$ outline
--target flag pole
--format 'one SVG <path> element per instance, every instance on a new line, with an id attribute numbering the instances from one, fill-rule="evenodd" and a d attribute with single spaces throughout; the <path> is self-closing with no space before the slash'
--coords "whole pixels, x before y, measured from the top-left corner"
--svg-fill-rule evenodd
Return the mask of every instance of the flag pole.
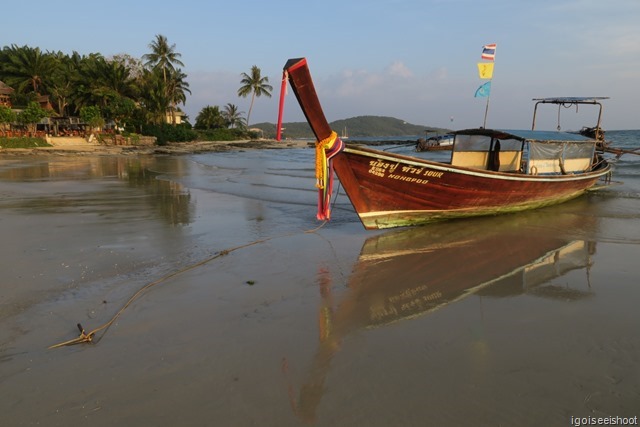
<path id="1" fill-rule="evenodd" d="M 484 45 L 482 53 L 481 58 L 482 59 L 490 61 L 490 66 L 486 63 L 478 63 L 478 69 L 480 74 L 480 78 L 488 78 L 488 82 L 484 84 L 488 85 L 489 89 L 486 95 L 487 100 L 486 101 L 485 111 L 483 124 L 483 128 L 486 128 L 486 124 L 487 120 L 490 102 L 490 98 L 492 82 L 493 72 L 495 61 L 495 56 L 497 44 L 493 42 L 493 44 Z"/>
<path id="2" fill-rule="evenodd" d="M 487 129 L 486 128 L 486 125 L 489 108 L 490 94 L 489 92 L 489 96 L 487 96 L 486 106 L 485 111 L 484 117 L 483 128 Z"/>

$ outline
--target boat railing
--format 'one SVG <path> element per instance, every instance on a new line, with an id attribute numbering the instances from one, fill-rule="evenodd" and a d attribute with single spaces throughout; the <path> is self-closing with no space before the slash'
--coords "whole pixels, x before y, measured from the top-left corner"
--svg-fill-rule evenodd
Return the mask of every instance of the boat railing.
<path id="1" fill-rule="evenodd" d="M 561 131 L 560 119 L 561 107 L 568 108 L 575 106 L 577 112 L 580 105 L 593 105 L 599 107 L 597 122 L 594 127 L 584 127 L 583 130 L 586 129 L 592 130 L 592 135 L 582 134 L 600 141 L 604 140 L 604 132 L 601 128 L 601 122 L 603 107 L 600 100 L 609 99 L 609 97 L 560 97 L 556 98 L 534 98 L 535 103 L 533 116 L 532 129 L 535 131 L 538 105 L 543 104 L 549 104 L 558 105 L 557 122 L 557 130 Z"/>

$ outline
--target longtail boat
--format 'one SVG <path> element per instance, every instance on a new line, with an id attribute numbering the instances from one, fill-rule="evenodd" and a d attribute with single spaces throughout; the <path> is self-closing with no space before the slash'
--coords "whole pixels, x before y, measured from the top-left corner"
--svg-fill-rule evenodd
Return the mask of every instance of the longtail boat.
<path id="1" fill-rule="evenodd" d="M 509 213 L 558 204 L 577 197 L 589 190 L 607 186 L 610 182 L 611 165 L 602 157 L 603 143 L 596 138 L 578 133 L 538 130 L 467 129 L 454 132 L 454 142 L 449 162 L 440 162 L 358 146 L 344 144 L 327 122 L 313 84 L 306 57 L 287 60 L 284 70 L 277 130 L 281 129 L 285 84 L 289 83 L 316 138 L 316 173 L 319 192 L 318 220 L 330 220 L 330 198 L 333 190 L 332 175 L 334 169 L 365 229 L 379 229 L 427 224 L 434 221 L 466 217 Z"/>

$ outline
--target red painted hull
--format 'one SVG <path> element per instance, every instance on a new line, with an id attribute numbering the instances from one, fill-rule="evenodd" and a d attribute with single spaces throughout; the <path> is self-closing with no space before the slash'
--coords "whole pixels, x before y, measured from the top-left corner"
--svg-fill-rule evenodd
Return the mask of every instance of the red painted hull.
<path id="1" fill-rule="evenodd" d="M 526 210 L 560 203 L 579 196 L 595 185 L 599 178 L 607 175 L 610 169 L 609 165 L 595 171 L 577 175 L 535 176 L 513 173 L 504 173 L 471 169 L 365 148 L 348 148 L 333 158 L 335 170 L 365 228 L 374 229 L 418 225 L 445 219 L 496 214 Z"/>
<path id="2" fill-rule="evenodd" d="M 610 167 L 606 162 L 592 163 L 593 171 L 581 173 L 534 175 L 511 172 L 496 172 L 479 168 L 475 169 L 424 160 L 366 148 L 348 147 L 333 157 L 333 166 L 365 228 L 376 229 L 417 225 L 445 219 L 496 214 L 526 210 L 560 203 L 579 196 L 595 185 L 598 179 L 609 175 Z M 329 139 L 334 135 L 320 105 L 305 58 L 294 58 L 285 63 L 283 82 L 289 81 L 308 122 L 318 141 Z M 524 142 L 528 137 L 496 132 L 491 140 L 515 138 Z M 500 148 L 487 147 L 487 153 L 500 161 Z M 466 134 L 471 136 L 483 134 L 479 131 Z M 488 162 L 485 169 L 491 169 Z"/>

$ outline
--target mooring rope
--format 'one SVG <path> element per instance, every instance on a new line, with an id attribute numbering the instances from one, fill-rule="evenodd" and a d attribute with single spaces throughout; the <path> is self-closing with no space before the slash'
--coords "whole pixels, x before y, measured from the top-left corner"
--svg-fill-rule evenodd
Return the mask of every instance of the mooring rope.
<path id="1" fill-rule="evenodd" d="M 232 252 L 279 238 L 289 237 L 298 234 L 296 231 L 291 233 L 269 237 L 227 249 L 221 251 L 212 256 L 183 268 L 170 273 L 156 280 L 145 285 L 132 295 L 129 299 L 115 314 L 109 321 L 94 329 L 87 333 L 80 323 L 76 324 L 81 334 L 77 338 L 49 346 L 48 348 L 51 349 L 83 343 L 96 343 L 103 338 L 107 330 L 128 307 L 143 294 L 151 288 L 181 274 L 204 265 L 216 259 L 229 254 Z M 324 220 L 318 227 L 303 231 L 302 234 L 308 234 L 315 233 L 325 225 L 328 221 Z M 94 341 L 95 336 L 99 331 L 104 331 L 100 338 Z"/>

